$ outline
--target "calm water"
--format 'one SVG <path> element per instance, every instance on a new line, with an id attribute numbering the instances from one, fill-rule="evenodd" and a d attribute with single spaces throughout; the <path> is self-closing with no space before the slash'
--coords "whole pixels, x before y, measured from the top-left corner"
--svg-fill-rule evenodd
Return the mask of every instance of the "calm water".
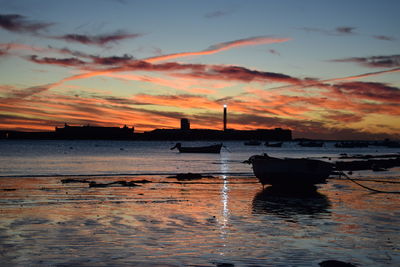
<path id="1" fill-rule="evenodd" d="M 188 172 L 222 174 L 252 174 L 251 166 L 241 163 L 254 154 L 267 153 L 272 156 L 283 157 L 337 157 L 340 153 L 357 154 L 375 154 L 398 153 L 400 149 L 391 149 L 373 146 L 359 149 L 338 149 L 334 147 L 334 143 L 327 143 L 321 148 L 304 148 L 297 146 L 297 142 L 289 142 L 284 144 L 282 148 L 270 148 L 263 146 L 246 146 L 241 142 L 225 142 L 220 154 L 182 154 L 170 149 L 176 143 L 166 141 L 160 142 L 105 141 L 12 141 L 0 140 L 0 176 L 34 176 L 57 175 L 99 175 L 174 174 L 178 172 Z M 186 142 L 182 144 L 190 146 L 213 144 L 212 142 Z"/>
<path id="2" fill-rule="evenodd" d="M 0 266 L 216 266 L 224 264 L 232 266 L 316 266 L 323 260 L 334 259 L 356 263 L 362 266 L 398 266 L 400 262 L 400 194 L 380 194 L 372 193 L 348 181 L 334 177 L 319 187 L 317 191 L 304 196 L 287 196 L 268 188 L 264 190 L 253 176 L 250 166 L 240 162 L 252 155 L 266 152 L 273 156 L 300 157 L 335 157 L 340 153 L 359 154 L 382 154 L 399 152 L 394 149 L 371 148 L 339 150 L 333 147 L 333 143 L 321 148 L 301 148 L 292 143 L 285 144 L 283 148 L 247 147 L 241 142 L 224 142 L 227 148 L 219 155 L 180 154 L 168 149 L 175 144 L 171 142 L 79 141 L 0 141 Z M 399 168 L 385 172 L 354 172 L 353 177 L 365 180 L 363 184 L 380 190 L 400 191 Z M 87 183 L 60 183 L 67 176 L 103 183 L 120 180 L 131 181 L 145 179 L 151 182 L 137 187 L 123 187 L 89 188 Z M 189 181 L 180 181 L 166 176 L 181 172 L 213 173 L 213 178 Z"/>

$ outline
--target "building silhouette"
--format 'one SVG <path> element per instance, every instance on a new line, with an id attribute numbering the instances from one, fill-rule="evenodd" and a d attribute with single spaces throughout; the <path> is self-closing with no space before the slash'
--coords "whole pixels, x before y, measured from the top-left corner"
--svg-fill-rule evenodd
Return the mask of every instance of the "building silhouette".
<path id="1" fill-rule="evenodd" d="M 190 129 L 186 123 L 182 125 L 182 119 L 181 122 L 181 129 L 157 129 L 142 133 L 135 133 L 135 139 L 144 140 L 215 140 L 249 140 L 272 141 L 288 141 L 292 140 L 292 134 L 291 130 L 283 129 L 279 128 L 271 129 L 243 130 L 226 129 L 224 130 L 198 129 Z"/>
<path id="2" fill-rule="evenodd" d="M 227 129 L 227 106 L 224 104 L 223 115 L 223 130 L 199 129 L 191 129 L 189 119 L 185 118 L 181 118 L 180 123 L 180 129 L 157 129 L 141 133 L 134 133 L 134 127 L 130 128 L 125 125 L 124 127 L 112 127 L 92 126 L 88 125 L 84 126 L 71 126 L 65 123 L 64 127 L 55 127 L 55 132 L 27 132 L 5 131 L 0 131 L 0 138 L 17 139 L 81 139 L 134 140 L 222 140 L 249 140 L 272 141 L 288 141 L 292 140 L 292 134 L 291 130 L 278 128 L 272 129 L 240 130 Z"/>
<path id="3" fill-rule="evenodd" d="M 110 127 L 92 126 L 88 125 L 84 126 L 72 126 L 65 124 L 63 128 L 55 127 L 55 138 L 60 139 L 133 139 L 134 135 L 134 127 L 130 128 L 125 125 L 123 128 L 117 127 Z"/>

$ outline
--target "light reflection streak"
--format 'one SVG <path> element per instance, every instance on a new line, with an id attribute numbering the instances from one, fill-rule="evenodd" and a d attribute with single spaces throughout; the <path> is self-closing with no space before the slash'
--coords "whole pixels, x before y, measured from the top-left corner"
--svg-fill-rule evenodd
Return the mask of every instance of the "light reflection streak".
<path id="1" fill-rule="evenodd" d="M 225 174 L 229 173 L 229 166 L 227 163 L 228 158 L 222 158 L 221 161 L 221 170 L 223 182 L 223 185 L 221 189 L 221 197 L 222 211 L 221 213 L 222 217 L 220 221 L 220 234 L 223 248 L 227 247 L 226 246 L 225 240 L 226 240 L 228 233 L 228 228 L 229 218 L 230 212 L 228 202 L 229 204 L 229 183 L 228 178 Z M 222 256 L 225 254 L 224 251 L 221 251 L 220 254 Z"/>
<path id="2" fill-rule="evenodd" d="M 228 208 L 229 193 L 228 180 L 226 176 L 224 175 L 222 176 L 223 180 L 223 185 L 221 193 L 221 199 L 223 207 L 222 212 L 222 216 L 221 229 L 223 229 L 226 233 L 226 228 L 228 223 L 229 217 L 229 206 Z"/>

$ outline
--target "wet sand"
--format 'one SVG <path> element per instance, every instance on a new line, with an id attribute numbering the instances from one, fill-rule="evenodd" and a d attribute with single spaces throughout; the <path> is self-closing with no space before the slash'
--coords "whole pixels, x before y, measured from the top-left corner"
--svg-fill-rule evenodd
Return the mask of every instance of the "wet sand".
<path id="1" fill-rule="evenodd" d="M 320 261 L 332 259 L 355 263 L 361 266 L 394 266 L 400 262 L 400 198 L 398 194 L 382 194 L 372 193 L 346 180 L 330 179 L 327 184 L 319 185 L 317 191 L 307 195 L 288 196 L 269 188 L 264 190 L 254 177 L 229 177 L 222 176 L 183 181 L 163 176 L 62 177 L 53 176 L 49 177 L 2 177 L 0 185 L 0 241 L 1 247 L 0 266 L 223 266 L 306 266 L 317 266 Z M 88 183 L 61 183 L 65 178 L 81 179 L 107 184 L 117 181 L 137 181 L 145 179 L 151 182 L 131 187 L 116 183 L 105 187 L 90 187 Z M 400 191 L 399 180 L 392 177 L 388 183 L 362 181 L 366 185 L 381 190 Z"/>

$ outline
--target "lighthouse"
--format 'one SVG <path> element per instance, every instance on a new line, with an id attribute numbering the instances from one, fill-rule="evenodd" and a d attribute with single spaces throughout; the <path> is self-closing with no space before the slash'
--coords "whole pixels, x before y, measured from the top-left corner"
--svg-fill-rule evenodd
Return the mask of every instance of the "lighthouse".
<path id="1" fill-rule="evenodd" d="M 223 130 L 226 131 L 227 129 L 227 106 L 228 105 L 224 104 L 223 119 Z"/>

